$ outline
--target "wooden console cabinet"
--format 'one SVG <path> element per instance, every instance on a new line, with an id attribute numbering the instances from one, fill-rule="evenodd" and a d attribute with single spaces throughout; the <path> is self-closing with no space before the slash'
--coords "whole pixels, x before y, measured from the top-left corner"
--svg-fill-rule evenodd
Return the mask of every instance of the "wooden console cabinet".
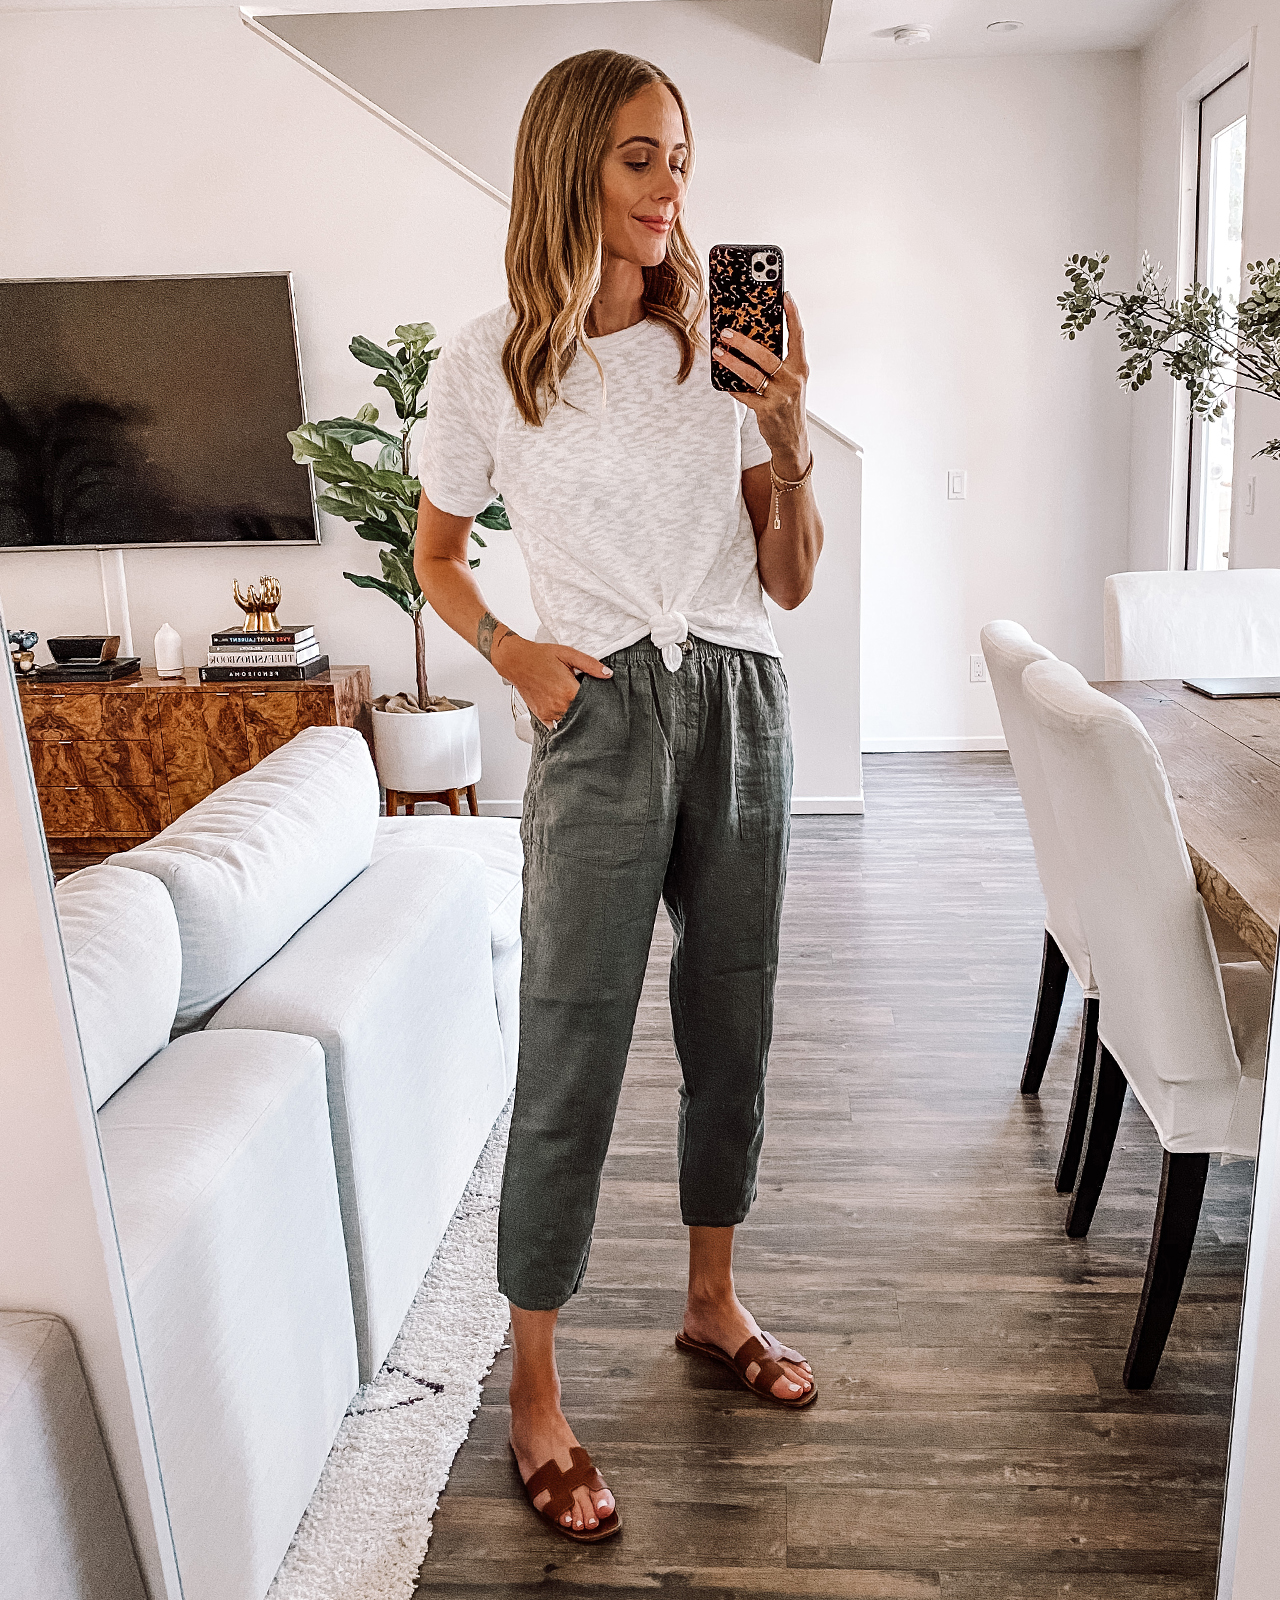
<path id="1" fill-rule="evenodd" d="M 162 679 L 151 669 L 111 683 L 20 684 L 21 700 L 46 835 L 51 852 L 98 856 L 128 848 L 154 835 L 225 781 L 244 772 L 307 726 L 355 726 L 371 741 L 370 678 L 368 666 L 338 666 L 306 682 L 200 683 L 194 668 L 179 679 Z"/>

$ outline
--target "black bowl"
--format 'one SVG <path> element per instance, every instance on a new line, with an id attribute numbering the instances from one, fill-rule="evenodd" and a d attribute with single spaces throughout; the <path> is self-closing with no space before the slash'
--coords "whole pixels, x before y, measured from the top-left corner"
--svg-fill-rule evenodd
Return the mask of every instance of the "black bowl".
<path id="1" fill-rule="evenodd" d="M 60 664 L 82 663 L 86 662 L 101 663 L 116 659 L 121 636 L 115 635 L 49 637 L 45 641 L 55 661 Z"/>

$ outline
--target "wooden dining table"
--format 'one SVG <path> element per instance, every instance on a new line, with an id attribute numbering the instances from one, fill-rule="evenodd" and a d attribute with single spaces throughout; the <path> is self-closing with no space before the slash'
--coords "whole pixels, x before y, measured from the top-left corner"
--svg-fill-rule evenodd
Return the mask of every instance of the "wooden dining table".
<path id="1" fill-rule="evenodd" d="M 1214 700 L 1186 688 L 1179 680 L 1100 682 L 1094 686 L 1133 711 L 1152 738 L 1164 764 L 1200 892 L 1206 904 L 1268 968 L 1274 971 L 1280 918 L 1280 699 L 1251 698 Z"/>

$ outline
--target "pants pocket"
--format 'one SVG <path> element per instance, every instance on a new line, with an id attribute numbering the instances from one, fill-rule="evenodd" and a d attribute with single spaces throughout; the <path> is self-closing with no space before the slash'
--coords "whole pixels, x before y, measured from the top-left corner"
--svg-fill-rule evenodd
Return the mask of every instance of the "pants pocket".
<path id="1" fill-rule="evenodd" d="M 752 657 L 737 681 L 734 712 L 734 769 L 740 828 L 744 837 L 762 838 L 772 836 L 786 827 L 790 811 L 793 769 L 788 690 L 780 663 L 771 657 Z"/>
<path id="2" fill-rule="evenodd" d="M 628 675 L 620 672 L 610 679 L 583 678 L 578 693 L 557 726 L 538 735 L 541 757 L 537 783 L 536 812 L 527 842 L 536 849 L 594 864 L 623 863 L 637 859 L 644 853 L 652 778 L 652 705 L 643 692 L 632 693 Z"/>

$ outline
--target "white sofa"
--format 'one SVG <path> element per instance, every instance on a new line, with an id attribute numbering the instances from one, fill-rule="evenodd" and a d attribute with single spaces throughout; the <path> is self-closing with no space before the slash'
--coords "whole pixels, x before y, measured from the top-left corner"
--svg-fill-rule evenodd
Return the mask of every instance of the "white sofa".
<path id="1" fill-rule="evenodd" d="M 0 1312 L 0 1597 L 10 1600 L 145 1600 L 145 1592 L 89 1392 L 68 1327 L 59 1318 L 42 1313 Z"/>
<path id="2" fill-rule="evenodd" d="M 186 1600 L 261 1600 L 303 1512 L 351 1394 L 380 1367 L 514 1079 L 519 957 L 518 825 L 499 819 L 378 819 L 378 786 L 364 740 L 351 729 L 310 729 L 196 806 L 151 842 L 66 878 L 56 891 L 76 1011 L 100 1133 Z"/>

